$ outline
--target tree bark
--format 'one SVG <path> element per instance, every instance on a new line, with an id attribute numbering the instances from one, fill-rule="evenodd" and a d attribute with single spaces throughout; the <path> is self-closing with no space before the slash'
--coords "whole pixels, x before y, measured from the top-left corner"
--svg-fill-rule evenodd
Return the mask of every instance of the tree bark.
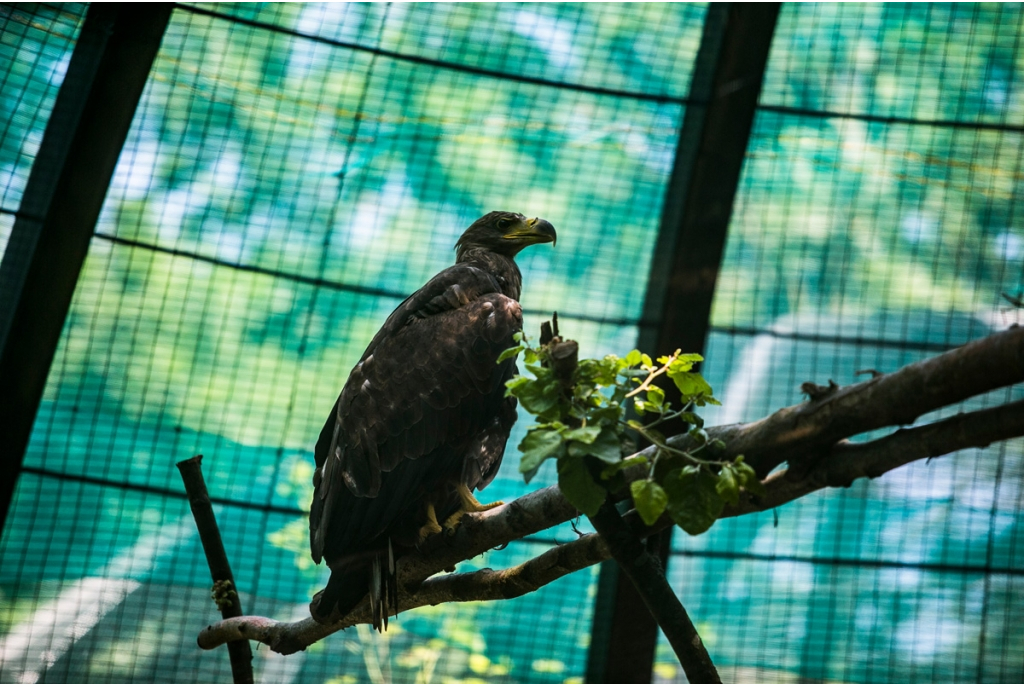
<path id="1" fill-rule="evenodd" d="M 869 380 L 845 387 L 804 384 L 804 389 L 813 397 L 810 401 L 782 409 L 757 422 L 714 427 L 708 434 L 726 442 L 725 459 L 741 454 L 762 478 L 785 460 L 789 463 L 790 477 L 800 478 L 828 448 L 843 439 L 885 427 L 911 425 L 919 416 L 992 390 L 1024 382 L 1024 327 L 1015 326 L 952 350 L 906 366 L 892 373 L 879 375 Z M 677 436 L 673 445 L 684 449 L 695 446 L 686 434 Z"/>

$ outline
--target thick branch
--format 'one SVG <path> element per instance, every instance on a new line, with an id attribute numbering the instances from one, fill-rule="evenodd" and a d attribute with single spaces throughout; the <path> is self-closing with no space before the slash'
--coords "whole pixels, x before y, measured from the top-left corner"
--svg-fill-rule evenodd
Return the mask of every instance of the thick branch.
<path id="1" fill-rule="evenodd" d="M 690 683 L 722 683 L 721 679 L 696 629 L 679 599 L 668 583 L 659 559 L 650 553 L 640 539 L 620 516 L 611 500 L 606 500 L 596 515 L 590 517 L 591 521 L 620 568 L 631 581 L 673 648 Z"/>
<path id="2" fill-rule="evenodd" d="M 917 460 L 934 458 L 965 449 L 986 447 L 990 444 L 1024 435 L 1024 399 L 996 407 L 957 415 L 925 426 L 901 429 L 890 435 L 867 443 L 853 443 L 842 441 L 817 455 L 815 466 L 798 478 L 793 478 L 787 470 L 777 472 L 764 481 L 767 495 L 755 501 L 748 496 L 738 507 L 725 509 L 722 518 L 775 508 L 825 487 L 848 487 L 857 479 L 863 477 L 876 478 L 889 471 Z"/>
<path id="3" fill-rule="evenodd" d="M 783 409 L 757 422 L 717 427 L 708 431 L 712 437 L 723 440 L 727 444 L 725 459 L 742 453 L 746 460 L 762 477 L 784 461 L 790 462 L 790 477 L 801 478 L 822 450 L 846 438 L 884 427 L 910 425 L 921 415 L 989 391 L 1024 381 L 1024 327 L 1015 327 L 969 343 L 961 347 L 860 383 L 828 391 L 813 400 Z M 674 447 L 693 446 L 687 435 L 669 441 Z"/>
<path id="4" fill-rule="evenodd" d="M 502 570 L 482 569 L 474 572 L 439 575 L 425 580 L 415 594 L 402 594 L 402 611 L 424 606 L 445 603 L 511 599 L 533 592 L 562 577 L 610 558 L 607 547 L 599 535 L 586 535 L 571 543 L 556 546 L 520 565 Z M 199 637 L 199 647 L 212 649 L 228 641 L 245 638 L 260 641 L 283 655 L 302 650 L 338 630 L 358 624 L 371 622 L 367 605 L 362 605 L 342 622 L 331 626 L 320 625 L 311 618 L 291 623 L 280 622 L 267 618 L 251 616 L 221 621 L 204 629 Z"/>
<path id="5" fill-rule="evenodd" d="M 483 597 L 473 597 L 462 600 L 440 596 L 438 582 L 451 576 L 427 579 L 443 570 L 513 540 L 527 536 L 576 517 L 578 513 L 555 486 L 550 486 L 488 511 L 464 516 L 453 536 L 438 535 L 428 539 L 420 551 L 398 560 L 399 609 L 404 610 L 445 601 L 472 601 Z M 325 627 L 309 618 L 289 625 L 258 617 L 255 621 L 233 619 L 210 626 L 199 634 L 199 646 L 211 650 L 227 640 L 243 638 L 259 640 L 284 655 L 298 651 L 332 633 L 359 623 L 368 623 L 370 618 L 368 604 L 364 602 L 342 621 Z M 544 571 L 541 563 L 519 573 L 511 569 L 500 573 L 504 583 L 513 585 L 533 576 L 543 582 L 524 591 L 529 592 L 583 566 L 574 565 L 564 573 L 551 574 L 558 568 L 558 558 L 546 557 L 544 563 L 554 565 Z M 440 587 L 451 587 L 464 580 L 440 583 Z M 480 583 L 485 574 L 476 577 L 476 584 Z"/>
<path id="6" fill-rule="evenodd" d="M 828 397 L 786 409 L 752 424 L 708 428 L 710 436 L 726 440 L 730 454 L 758 454 L 763 464 L 787 461 L 786 440 L 772 438 L 765 427 L 774 425 L 790 431 L 789 444 L 799 443 L 806 466 L 801 474 L 781 470 L 765 481 L 766 495 L 756 501 L 747 496 L 739 506 L 725 509 L 722 518 L 770 509 L 825 487 L 847 486 L 858 477 L 875 477 L 907 463 L 1024 435 L 1024 401 L 958 415 L 929 425 L 899 430 L 889 436 L 860 445 L 841 440 L 853 434 L 845 434 L 827 444 L 821 444 L 820 433 L 835 434 L 837 423 L 847 427 L 878 422 L 876 402 L 892 402 L 905 394 L 877 381 L 900 377 L 904 370 L 841 390 Z M 554 548 L 520 566 L 500 571 L 486 570 L 427 578 L 463 560 L 573 518 L 578 514 L 554 486 L 525 495 L 492 511 L 467 515 L 453 537 L 431 539 L 422 552 L 399 560 L 400 604 L 402 610 L 450 601 L 471 601 L 510 598 L 531 592 L 567 574 L 609 558 L 608 550 L 599 536 L 587 536 Z M 343 621 L 327 628 L 308 619 L 294 623 L 281 623 L 256 616 L 230 619 L 204 629 L 199 638 L 200 646 L 208 650 L 235 638 L 255 639 L 282 653 L 293 653 L 340 629 L 369 620 L 368 607 L 361 606 Z M 971 344 L 971 355 L 1008 355 L 1006 349 L 1015 346 L 1019 357 L 1024 343 L 1024 329 L 1015 328 Z M 961 369 L 978 367 L 949 352 L 927 362 L 948 361 L 931 367 L 930 383 L 946 387 L 945 374 L 957 375 Z M 953 394 L 952 402 L 1014 382 L 1009 363 L 1000 375 L 988 374 L 985 388 L 973 383 L 971 390 Z M 815 409 L 841 393 L 848 398 L 842 406 L 851 415 L 835 418 L 830 411 Z M 769 449 L 753 445 L 753 434 L 769 441 Z M 649 534 L 672 524 L 666 518 L 644 533 Z M 686 447 L 686 436 L 670 438 L 671 444 Z M 793 433 L 795 424 L 804 432 L 799 437 Z M 821 446 L 815 450 L 806 448 L 813 443 Z"/>

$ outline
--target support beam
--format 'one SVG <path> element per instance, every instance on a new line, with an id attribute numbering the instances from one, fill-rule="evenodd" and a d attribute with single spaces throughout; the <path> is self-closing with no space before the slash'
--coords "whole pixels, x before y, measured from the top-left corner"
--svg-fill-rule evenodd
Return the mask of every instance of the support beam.
<path id="1" fill-rule="evenodd" d="M 172 10 L 171 4 L 94 4 L 90 6 L 35 160 L 0 268 L 0 417 L 0 531 L 6 518 L 50 368 L 85 256 L 115 167 Z"/>
<path id="2" fill-rule="evenodd" d="M 680 347 L 684 352 L 703 352 L 707 337 L 711 307 L 731 214 L 780 5 L 776 3 L 711 4 L 708 8 L 672 172 L 667 188 L 645 302 L 638 348 L 653 355 L 668 354 Z M 587 682 L 650 683 L 658 632 L 657 627 L 634 588 L 613 562 L 605 562 L 601 569 L 587 669 Z M 647 544 L 667 565 L 672 529 L 648 539 Z M 667 398 L 677 404 L 680 398 L 674 387 L 665 387 Z M 683 426 L 665 426 L 666 433 L 679 432 Z"/>

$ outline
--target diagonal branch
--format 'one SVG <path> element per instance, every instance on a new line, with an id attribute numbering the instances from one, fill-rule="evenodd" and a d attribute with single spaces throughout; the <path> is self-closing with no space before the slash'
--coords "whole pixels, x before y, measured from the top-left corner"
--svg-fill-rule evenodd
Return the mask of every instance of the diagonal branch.
<path id="1" fill-rule="evenodd" d="M 721 678 L 703 642 L 685 608 L 669 584 L 659 557 L 649 552 L 646 546 L 619 514 L 613 501 L 607 498 L 597 513 L 589 518 L 623 573 L 629 578 L 651 615 L 662 630 L 678 658 L 688 681 L 692 683 L 722 683 Z"/>
<path id="2" fill-rule="evenodd" d="M 900 425 L 909 413 L 924 413 L 1024 379 L 1024 329 L 1016 327 L 888 375 L 834 391 L 821 398 L 782 410 L 756 423 L 709 428 L 709 436 L 727 441 L 729 455 L 756 455 L 760 469 L 796 459 L 800 467 L 777 472 L 765 480 L 766 495 L 755 500 L 747 494 L 738 506 L 725 509 L 722 518 L 770 509 L 826 487 L 844 487 L 861 477 L 875 478 L 901 465 L 1024 435 L 1024 400 L 959 415 L 923 426 L 903 429 L 868 443 L 849 443 L 845 438 L 886 425 Z M 555 485 L 526 495 L 491 511 L 467 515 L 453 537 L 434 536 L 421 552 L 399 560 L 400 605 L 403 610 L 445 602 L 505 599 L 521 596 L 577 570 L 610 558 L 607 547 L 598 535 L 590 535 L 552 549 L 521 565 L 500 571 L 488 570 L 431 577 L 467 558 L 574 518 L 577 514 Z M 233 639 L 255 639 L 286 655 L 303 648 L 338 630 L 370 620 L 368 605 L 362 605 L 340 623 L 325 627 L 309 619 L 287 624 L 260 617 L 229 618 L 206 628 L 199 636 L 199 645 L 208 650 Z M 910 409 L 897 403 L 910 401 L 907 392 L 891 379 L 902 379 L 925 396 Z M 643 536 L 672 525 L 667 517 L 645 530 L 634 516 L 631 525 Z M 974 377 L 958 389 L 952 380 L 963 379 L 963 373 L 982 374 L 986 382 L 979 384 Z M 688 437 L 676 435 L 669 443 L 685 447 Z M 888 419 L 877 406 L 888 403 L 892 410 Z M 630 481 L 645 474 L 625 471 Z M 766 442 L 764 446 L 756 444 L 756 435 Z"/>
<path id="3" fill-rule="evenodd" d="M 1009 329 L 969 343 L 961 347 L 850 386 L 823 389 L 816 399 L 782 409 L 765 418 L 749 424 L 736 424 L 708 429 L 709 436 L 725 441 L 727 447 L 722 459 L 744 454 L 746 461 L 763 477 L 784 461 L 789 461 L 791 475 L 801 476 L 823 450 L 841 440 L 884 427 L 910 425 L 922 415 L 992 390 L 1024 381 L 1024 327 L 1013 326 Z M 685 434 L 668 441 L 671 445 L 685 449 L 693 443 Z"/>
<path id="4" fill-rule="evenodd" d="M 914 461 L 942 456 L 964 449 L 988 447 L 992 443 L 1024 436 L 1024 399 L 1008 404 L 958 415 L 927 425 L 899 430 L 885 437 L 865 443 L 840 442 L 816 456 L 816 464 L 799 478 L 794 478 L 788 470 L 778 471 L 764 480 L 767 495 L 755 501 L 749 495 L 736 507 L 727 508 L 722 518 L 771 509 L 826 487 L 848 487 L 859 477 L 876 478 L 889 471 Z"/>

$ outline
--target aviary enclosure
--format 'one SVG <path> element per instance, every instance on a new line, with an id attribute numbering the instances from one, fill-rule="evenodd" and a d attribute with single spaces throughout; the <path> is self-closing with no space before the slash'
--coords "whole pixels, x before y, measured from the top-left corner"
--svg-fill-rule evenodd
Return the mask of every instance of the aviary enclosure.
<path id="1" fill-rule="evenodd" d="M 760 18 L 741 6 L 686 4 L 178 4 L 141 10 L 72 4 L 0 6 L 0 378 L 4 521 L 0 552 L 0 680 L 7 682 L 227 681 L 232 675 L 223 650 L 200 651 L 195 635 L 216 617 L 206 564 L 174 462 L 200 453 L 245 611 L 286 620 L 300 619 L 327 574 L 308 557 L 313 442 L 334 399 L 370 337 L 397 303 L 452 260 L 453 242 L 470 222 L 493 208 L 546 217 L 558 228 L 558 248 L 523 253 L 525 329 L 533 335 L 554 310 L 584 356 L 704 349 L 703 373 L 724 405 L 704 413 L 708 426 L 754 420 L 805 400 L 800 384 L 857 383 L 863 370 L 886 373 L 1020 323 L 1024 272 L 1024 8 L 1017 4 L 784 4 Z M 1021 681 L 1024 677 L 1024 445 L 1016 439 L 902 467 L 875 480 L 820 491 L 770 511 L 719 521 L 704 535 L 665 537 L 668 575 L 725 679 L 737 681 Z M 644 616 L 621 606 L 623 583 L 610 563 L 581 570 L 518 600 L 423 607 L 402 613 L 383 636 L 359 625 L 289 657 L 258 649 L 253 670 L 262 682 L 582 682 L 627 677 L 666 683 L 684 678 L 673 653 Z M 458 566 L 460 571 L 514 566 L 590 530 L 585 520 L 525 537 Z M 530 421 L 522 415 L 500 473 L 484 496 L 508 501 L 557 479 L 550 463 L 526 486 L 514 450 Z M 932 420 L 1022 399 L 1019 382 L 931 415 Z M 70 308 L 53 305 L 49 286 L 70 296 Z M 77 234 L 51 244 L 47 226 Z"/>

